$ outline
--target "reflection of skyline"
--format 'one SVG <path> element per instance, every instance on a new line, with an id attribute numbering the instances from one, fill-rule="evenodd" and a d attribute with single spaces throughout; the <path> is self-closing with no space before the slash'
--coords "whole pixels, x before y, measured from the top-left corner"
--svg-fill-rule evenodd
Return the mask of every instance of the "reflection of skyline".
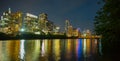
<path id="1" fill-rule="evenodd" d="M 43 40 L 23 40 L 19 41 L 21 40 L 12 41 L 8 40 L 10 41 L 0 41 L 0 58 L 3 58 L 1 59 L 0 60 L 2 61 L 6 61 L 13 60 L 13 61 L 17 60 L 19 61 L 19 58 L 23 59 L 24 58 L 25 61 L 37 61 L 41 60 L 43 61 L 47 61 L 51 60 L 52 61 L 67 60 L 75 60 L 77 61 L 86 59 L 86 58 L 96 54 L 98 52 L 97 49 L 98 43 L 96 38 L 96 40 L 94 39 L 90 40 L 92 39 L 64 39 L 66 40 L 62 39 L 45 39 Z M 22 53 L 23 50 L 26 53 Z M 20 57 L 19 55 L 20 52 Z M 82 58 L 85 57 L 84 59 Z M 23 57 L 21 57 L 22 55 Z"/>
<path id="2" fill-rule="evenodd" d="M 44 56 L 45 54 L 45 42 L 43 40 L 42 45 L 41 49 L 42 47 L 41 51 L 41 55 Z"/>
<path id="3" fill-rule="evenodd" d="M 54 39 L 56 40 L 52 40 L 54 41 L 53 44 L 54 45 L 53 48 L 54 55 L 55 59 L 55 61 L 59 61 L 60 59 L 60 51 L 61 53 L 60 48 L 60 39 Z"/>
<path id="4" fill-rule="evenodd" d="M 25 46 L 24 48 L 25 48 L 26 55 L 25 53 L 24 59 L 25 57 L 25 61 L 37 61 L 39 57 L 39 55 L 41 51 L 40 50 L 40 45 L 41 47 L 40 42 L 42 40 L 25 40 L 25 44 L 24 42 Z"/>
<path id="5" fill-rule="evenodd" d="M 72 44 L 73 44 L 71 39 L 67 39 L 66 42 L 66 57 L 67 61 L 71 61 L 69 60 L 73 57 L 71 56 L 72 54 L 72 48 L 73 50 L 72 46 L 73 48 Z"/>
<path id="6" fill-rule="evenodd" d="M 83 55 L 82 53 L 83 53 L 82 49 L 83 51 L 82 46 L 83 48 L 82 39 L 78 39 L 78 41 L 76 41 L 76 57 L 77 59 L 75 60 L 79 61 L 80 59 L 83 60 L 81 59 Z"/>
<path id="7" fill-rule="evenodd" d="M 5 41 L 0 41 L 1 46 L 0 49 L 1 50 L 0 53 L 0 61 L 15 61 L 20 59 L 18 59 L 19 57 L 20 45 L 20 41 L 18 40 L 13 40 L 9 41 L 11 40 L 7 40 Z M 14 42 L 11 42 L 12 41 Z M 6 42 L 7 42 L 7 43 L 6 44 Z M 15 46 L 17 47 L 14 47 Z"/>

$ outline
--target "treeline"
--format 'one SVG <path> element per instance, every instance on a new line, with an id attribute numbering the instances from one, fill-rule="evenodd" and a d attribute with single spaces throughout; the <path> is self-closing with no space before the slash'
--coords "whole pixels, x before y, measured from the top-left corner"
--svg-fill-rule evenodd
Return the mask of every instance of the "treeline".
<path id="1" fill-rule="evenodd" d="M 101 7 L 99 11 L 98 9 L 97 16 L 95 16 L 95 22 L 94 20 L 95 27 L 95 31 L 97 35 L 102 35 L 102 51 L 104 55 L 114 56 L 115 57 L 119 56 L 120 52 L 120 0 L 103 0 L 101 4 L 104 4 L 102 8 Z"/>
<path id="2" fill-rule="evenodd" d="M 50 34 L 44 35 L 46 34 L 38 35 L 31 33 L 22 33 L 15 36 L 11 35 L 8 35 L 4 33 L 0 33 L 0 39 L 3 40 L 8 40 L 21 39 L 62 39 L 73 38 L 77 38 L 79 37 L 75 37 L 71 36 L 73 37 L 68 37 L 64 34 L 65 35 L 54 35 Z"/>

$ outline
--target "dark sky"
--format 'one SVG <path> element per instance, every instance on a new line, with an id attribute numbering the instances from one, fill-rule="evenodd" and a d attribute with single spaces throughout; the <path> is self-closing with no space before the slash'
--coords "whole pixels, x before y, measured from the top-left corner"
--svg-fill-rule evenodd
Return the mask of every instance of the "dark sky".
<path id="1" fill-rule="evenodd" d="M 82 29 L 80 30 L 88 29 L 92 30 L 93 28 L 93 21 L 95 14 L 96 16 L 96 11 L 100 9 L 101 6 L 96 3 L 100 0 L 0 0 L 0 16 L 1 16 L 3 12 L 7 10 L 8 8 L 12 8 L 11 9 L 13 12 L 18 11 L 23 11 L 21 12 L 26 13 L 28 12 L 32 14 L 38 15 L 43 12 L 48 14 L 48 19 L 52 21 L 57 25 L 61 27 L 63 29 L 65 22 L 66 19 L 70 20 L 70 21 L 73 26 L 73 27 L 78 28 Z"/>

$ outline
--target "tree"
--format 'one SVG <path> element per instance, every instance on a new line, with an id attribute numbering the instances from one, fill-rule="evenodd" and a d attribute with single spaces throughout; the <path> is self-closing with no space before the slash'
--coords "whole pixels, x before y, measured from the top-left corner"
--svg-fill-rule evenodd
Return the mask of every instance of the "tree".
<path id="1" fill-rule="evenodd" d="M 95 31 L 97 35 L 102 35 L 102 41 L 103 49 L 103 53 L 109 53 L 114 52 L 113 55 L 116 51 L 118 54 L 119 50 L 118 52 L 119 49 L 118 49 L 120 46 L 119 42 L 120 44 L 120 38 L 119 40 L 120 36 L 120 0 L 104 0 L 104 2 L 103 0 L 104 4 L 102 8 L 97 12 L 97 16 L 95 16 L 94 24 L 95 26 Z"/>

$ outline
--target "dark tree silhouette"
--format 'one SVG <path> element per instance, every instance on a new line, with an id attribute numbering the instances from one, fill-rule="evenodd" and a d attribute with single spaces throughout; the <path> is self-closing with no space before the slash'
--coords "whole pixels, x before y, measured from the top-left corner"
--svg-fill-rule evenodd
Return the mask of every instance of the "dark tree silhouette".
<path id="1" fill-rule="evenodd" d="M 116 52 L 117 54 L 120 53 L 119 51 L 120 45 L 120 0 L 104 0 L 103 3 L 104 4 L 102 8 L 97 12 L 97 16 L 95 16 L 94 24 L 95 26 L 95 31 L 97 35 L 102 35 L 102 39 L 103 53 L 106 54 L 115 55 Z"/>

